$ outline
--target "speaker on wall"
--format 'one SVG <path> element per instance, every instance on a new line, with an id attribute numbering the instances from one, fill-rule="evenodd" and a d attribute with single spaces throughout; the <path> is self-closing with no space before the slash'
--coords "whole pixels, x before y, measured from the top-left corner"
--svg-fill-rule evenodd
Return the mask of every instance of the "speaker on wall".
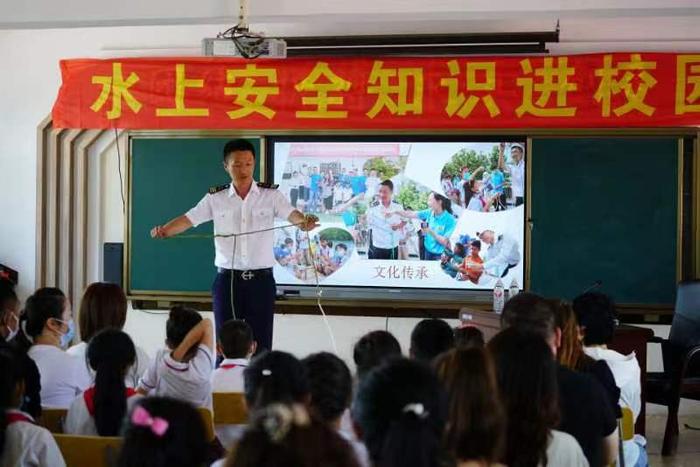
<path id="1" fill-rule="evenodd" d="M 123 243 L 105 243 L 103 246 L 103 280 L 106 282 L 114 283 L 124 287 L 123 280 Z"/>

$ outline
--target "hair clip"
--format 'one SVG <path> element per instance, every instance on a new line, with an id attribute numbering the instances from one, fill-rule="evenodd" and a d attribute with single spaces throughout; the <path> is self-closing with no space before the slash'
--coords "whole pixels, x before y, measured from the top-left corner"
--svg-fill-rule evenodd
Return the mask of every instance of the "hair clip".
<path id="1" fill-rule="evenodd" d="M 292 426 L 306 426 L 310 424 L 310 419 L 306 410 L 301 405 L 297 404 L 290 406 L 282 404 L 271 404 L 261 413 L 261 426 L 273 443 L 279 443 L 286 437 Z"/>
<path id="2" fill-rule="evenodd" d="M 421 403 L 410 403 L 406 405 L 402 408 L 402 413 L 412 413 L 416 416 L 421 419 L 425 419 L 430 414 L 425 409 L 424 405 Z"/>
<path id="3" fill-rule="evenodd" d="M 263 369 L 261 372 L 262 375 L 264 376 L 268 376 L 272 375 L 272 371 L 269 369 Z"/>
<path id="4" fill-rule="evenodd" d="M 131 421 L 134 426 L 149 428 L 157 437 L 162 437 L 167 432 L 169 425 L 168 421 L 160 417 L 152 417 L 148 411 L 141 406 L 137 406 L 134 410 L 131 416 Z"/>

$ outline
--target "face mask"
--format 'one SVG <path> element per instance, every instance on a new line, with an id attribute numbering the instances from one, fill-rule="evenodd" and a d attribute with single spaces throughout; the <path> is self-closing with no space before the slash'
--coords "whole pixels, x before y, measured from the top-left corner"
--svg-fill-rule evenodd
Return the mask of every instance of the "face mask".
<path id="1" fill-rule="evenodd" d="M 68 320 L 70 321 L 56 320 L 68 325 L 68 329 L 65 333 L 61 335 L 60 344 L 61 348 L 66 349 L 70 344 L 75 336 L 75 325 L 73 319 Z"/>
<path id="2" fill-rule="evenodd" d="M 6 326 L 7 330 L 8 330 L 8 334 L 5 338 L 6 342 L 8 342 L 12 340 L 18 333 L 19 329 L 19 322 L 17 326 L 14 330 L 9 326 Z M 15 320 L 15 321 L 19 321 L 15 314 L 12 315 Z"/>

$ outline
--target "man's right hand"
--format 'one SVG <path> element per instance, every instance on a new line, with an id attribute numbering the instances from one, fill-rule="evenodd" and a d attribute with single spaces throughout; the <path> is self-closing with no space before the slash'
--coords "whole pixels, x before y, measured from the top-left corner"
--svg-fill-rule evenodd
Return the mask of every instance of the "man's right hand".
<path id="1" fill-rule="evenodd" d="M 152 238 L 166 238 L 167 236 L 165 230 L 163 226 L 155 226 L 151 231 L 150 233 Z"/>

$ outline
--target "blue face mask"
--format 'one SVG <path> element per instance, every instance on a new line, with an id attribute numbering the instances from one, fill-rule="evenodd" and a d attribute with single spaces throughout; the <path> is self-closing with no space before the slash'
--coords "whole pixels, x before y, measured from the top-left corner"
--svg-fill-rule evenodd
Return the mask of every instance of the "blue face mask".
<path id="1" fill-rule="evenodd" d="M 63 323 L 68 325 L 68 329 L 66 333 L 62 334 L 60 340 L 60 344 L 61 348 L 66 349 L 70 344 L 73 340 L 75 336 L 75 327 L 74 320 L 70 319 L 69 321 L 57 320 Z"/>

